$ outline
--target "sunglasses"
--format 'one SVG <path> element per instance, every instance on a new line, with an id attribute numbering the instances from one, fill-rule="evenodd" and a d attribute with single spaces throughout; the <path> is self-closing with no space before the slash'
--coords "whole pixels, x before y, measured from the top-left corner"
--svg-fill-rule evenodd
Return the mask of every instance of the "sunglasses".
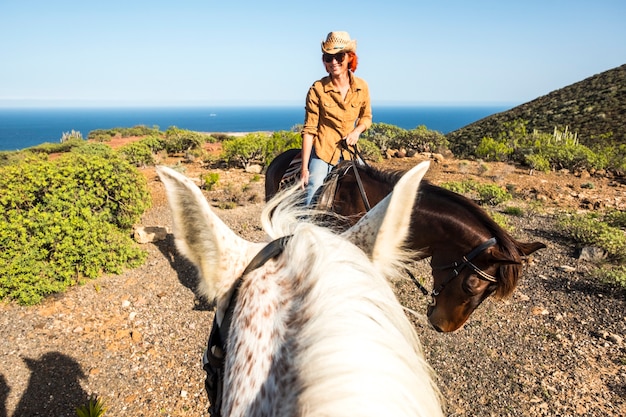
<path id="1" fill-rule="evenodd" d="M 346 54 L 345 52 L 341 52 L 336 54 L 331 54 L 325 53 L 323 54 L 323 58 L 324 62 L 329 63 L 331 63 L 334 59 L 340 64 L 344 61 Z"/>

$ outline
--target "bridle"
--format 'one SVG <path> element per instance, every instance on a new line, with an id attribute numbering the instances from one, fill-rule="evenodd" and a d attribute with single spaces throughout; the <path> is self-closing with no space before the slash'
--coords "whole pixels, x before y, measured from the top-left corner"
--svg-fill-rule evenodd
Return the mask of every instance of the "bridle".
<path id="1" fill-rule="evenodd" d="M 460 275 L 460 272 L 466 267 L 470 268 L 481 279 L 489 282 L 496 283 L 498 282 L 495 276 L 490 275 L 476 266 L 470 261 L 487 249 L 497 243 L 497 239 L 492 237 L 473 249 L 466 255 L 461 258 L 461 260 L 453 262 L 449 264 L 438 266 L 431 265 L 432 270 L 441 270 L 452 269 L 452 274 L 431 292 L 432 301 L 437 297 L 448 284 L 455 278 Z"/>

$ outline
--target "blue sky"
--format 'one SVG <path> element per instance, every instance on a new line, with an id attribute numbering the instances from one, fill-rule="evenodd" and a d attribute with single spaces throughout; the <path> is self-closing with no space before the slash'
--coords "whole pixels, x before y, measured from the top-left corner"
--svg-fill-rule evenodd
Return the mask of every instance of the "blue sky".
<path id="1" fill-rule="evenodd" d="M 303 105 L 307 88 L 325 73 L 321 62 L 320 41 L 332 30 L 347 30 L 358 42 L 359 67 L 356 73 L 369 83 L 373 104 L 495 104 L 518 105 L 601 72 L 626 64 L 626 0 L 550 0 L 498 1 L 475 0 L 421 1 L 319 0 L 312 2 L 265 0 L 176 0 L 75 1 L 65 0 L 0 0 L 0 106 L 30 105 Z"/>

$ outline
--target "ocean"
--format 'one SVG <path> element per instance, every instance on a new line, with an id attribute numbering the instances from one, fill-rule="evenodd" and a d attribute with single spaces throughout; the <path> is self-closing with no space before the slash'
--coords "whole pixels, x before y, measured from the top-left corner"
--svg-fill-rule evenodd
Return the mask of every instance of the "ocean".
<path id="1" fill-rule="evenodd" d="M 142 125 L 158 128 L 163 131 L 172 126 L 183 129 L 205 132 L 247 132 L 289 130 L 294 126 L 303 122 L 304 114 L 304 107 L 293 106 L 289 107 L 242 107 L 110 108 L 0 108 L 0 150 L 16 150 L 31 147 L 46 142 L 58 143 L 63 133 L 73 130 L 81 133 L 85 139 L 92 130 Z M 373 108 L 374 122 L 381 122 L 407 129 L 412 129 L 422 125 L 445 134 L 496 113 L 510 109 L 506 106 L 381 106 Z"/>

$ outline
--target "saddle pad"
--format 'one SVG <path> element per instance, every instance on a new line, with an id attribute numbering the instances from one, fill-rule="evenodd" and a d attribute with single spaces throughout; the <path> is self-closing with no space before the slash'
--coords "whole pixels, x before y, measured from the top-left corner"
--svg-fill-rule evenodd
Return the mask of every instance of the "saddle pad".
<path id="1" fill-rule="evenodd" d="M 293 184 L 299 180 L 301 173 L 302 161 L 302 157 L 301 152 L 298 152 L 291 161 L 287 169 L 283 175 L 280 184 L 279 188 L 282 189 L 288 186 Z"/>

